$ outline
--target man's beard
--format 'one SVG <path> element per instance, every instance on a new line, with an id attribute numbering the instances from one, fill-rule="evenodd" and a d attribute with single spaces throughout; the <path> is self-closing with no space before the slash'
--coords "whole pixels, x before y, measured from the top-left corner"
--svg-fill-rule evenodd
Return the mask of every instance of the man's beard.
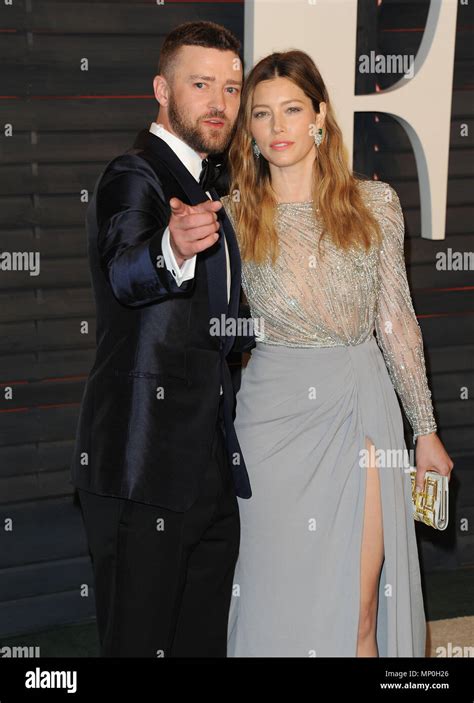
<path id="1" fill-rule="evenodd" d="M 224 127 L 217 131 L 214 138 L 210 135 L 205 134 L 197 125 L 188 121 L 182 116 L 172 95 L 170 95 L 168 109 L 168 116 L 170 124 L 177 135 L 193 149 L 197 152 L 209 154 L 211 156 L 223 153 L 229 145 L 235 130 L 235 126 L 230 129 L 225 126 L 229 123 L 222 115 L 216 114 L 203 117 L 208 119 L 217 118 L 224 120 Z"/>

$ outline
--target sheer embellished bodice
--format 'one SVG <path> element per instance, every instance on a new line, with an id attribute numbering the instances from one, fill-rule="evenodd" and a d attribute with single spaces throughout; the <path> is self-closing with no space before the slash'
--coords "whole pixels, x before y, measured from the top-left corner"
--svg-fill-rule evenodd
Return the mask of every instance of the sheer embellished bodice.
<path id="1" fill-rule="evenodd" d="M 267 344 L 297 347 L 356 345 L 365 341 L 375 333 L 393 383 L 416 436 L 436 431 L 429 388 L 427 383 L 421 333 L 412 304 L 406 273 L 403 248 L 404 224 L 400 203 L 396 192 L 386 183 L 374 181 L 361 181 L 359 186 L 363 191 L 366 203 L 379 221 L 383 235 L 382 246 L 374 246 L 367 252 L 354 249 L 345 251 L 335 246 L 327 235 L 322 238 L 320 248 L 321 224 L 314 220 L 312 202 L 294 203 L 281 203 L 277 206 L 276 223 L 279 241 L 279 255 L 275 263 L 242 262 L 242 286 L 250 307 L 252 317 L 256 319 L 262 341 Z M 235 227 L 228 196 L 221 198 L 227 214 Z"/>

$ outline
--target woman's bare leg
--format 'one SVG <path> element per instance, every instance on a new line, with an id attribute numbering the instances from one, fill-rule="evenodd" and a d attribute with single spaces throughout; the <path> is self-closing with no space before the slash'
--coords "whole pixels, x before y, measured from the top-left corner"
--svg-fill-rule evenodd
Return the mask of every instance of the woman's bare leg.
<path id="1" fill-rule="evenodd" d="M 382 511 L 380 491 L 379 469 L 375 466 L 375 448 L 370 439 L 366 437 L 366 448 L 369 452 L 370 461 L 367 470 L 366 494 L 361 554 L 361 568 L 360 583 L 361 589 L 357 652 L 357 657 L 378 657 L 378 651 L 376 639 L 376 631 L 378 604 L 378 593 L 380 576 L 384 555 L 384 549 Z"/>

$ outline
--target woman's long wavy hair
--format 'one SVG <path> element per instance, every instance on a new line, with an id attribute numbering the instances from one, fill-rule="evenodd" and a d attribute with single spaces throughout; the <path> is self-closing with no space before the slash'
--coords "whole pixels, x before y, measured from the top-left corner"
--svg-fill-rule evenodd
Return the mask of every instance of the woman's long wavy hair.
<path id="1" fill-rule="evenodd" d="M 346 249 L 355 246 L 366 250 L 375 242 L 381 242 L 381 233 L 377 220 L 364 204 L 358 185 L 359 179 L 352 174 L 348 166 L 347 153 L 322 77 L 312 59 L 302 51 L 293 50 L 283 53 L 274 53 L 260 60 L 245 79 L 240 108 L 236 121 L 235 135 L 228 153 L 230 181 L 230 206 L 236 221 L 236 229 L 243 260 L 260 263 L 269 258 L 274 262 L 278 254 L 278 241 L 274 218 L 277 201 L 271 185 L 269 165 L 262 153 L 257 160 L 253 154 L 250 126 L 254 91 L 258 83 L 278 77 L 284 77 L 294 82 L 310 98 L 315 112 L 319 113 L 319 102 L 326 102 L 327 109 L 322 142 L 316 152 L 313 171 L 312 196 L 315 216 L 318 207 L 322 226 L 322 236 L 329 235 L 336 246 Z"/>

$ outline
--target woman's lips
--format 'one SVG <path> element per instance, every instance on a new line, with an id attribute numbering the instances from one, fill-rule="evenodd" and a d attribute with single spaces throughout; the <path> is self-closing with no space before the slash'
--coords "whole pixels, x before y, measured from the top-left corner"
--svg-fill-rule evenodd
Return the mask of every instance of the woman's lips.
<path id="1" fill-rule="evenodd" d="M 280 146 L 279 143 L 273 144 L 270 145 L 272 149 L 279 151 L 285 150 L 294 144 L 294 142 L 283 142 Z"/>

